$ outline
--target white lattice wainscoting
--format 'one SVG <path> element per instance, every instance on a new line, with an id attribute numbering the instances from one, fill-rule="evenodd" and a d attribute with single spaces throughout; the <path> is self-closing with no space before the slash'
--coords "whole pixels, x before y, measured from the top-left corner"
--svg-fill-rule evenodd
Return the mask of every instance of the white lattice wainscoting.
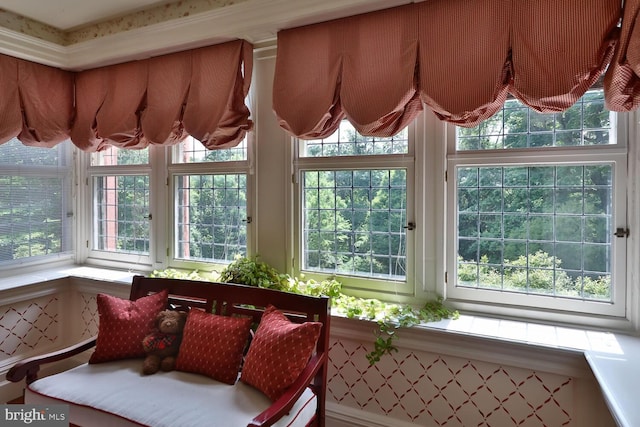
<path id="1" fill-rule="evenodd" d="M 19 393 L 20 387 L 11 387 L 4 379 L 4 375 L 10 366 L 17 361 L 26 357 L 51 351 L 65 345 L 65 332 L 62 325 L 67 324 L 67 315 L 72 313 L 64 310 L 69 295 L 68 290 L 67 279 L 49 281 L 3 291 L 0 304 L 0 373 L 2 377 L 0 383 L 4 386 L 0 390 L 0 396 L 3 402 Z"/>
<path id="2" fill-rule="evenodd" d="M 469 427 L 546 426 L 603 427 L 615 425 L 599 392 L 597 385 L 580 352 L 552 349 L 430 330 L 401 331 L 397 341 L 400 350 L 371 367 L 365 356 L 372 346 L 374 325 L 368 322 L 334 318 L 328 387 L 328 416 L 334 426 L 384 426 Z"/>
<path id="3" fill-rule="evenodd" d="M 46 274 L 38 272 L 38 275 L 0 280 L 0 402 L 5 402 L 21 395 L 24 384 L 9 383 L 5 378 L 7 370 L 17 361 L 33 355 L 45 353 L 59 349 L 96 335 L 98 323 L 96 300 L 97 293 L 102 292 L 126 298 L 129 294 L 130 274 L 122 281 L 101 281 L 55 273 Z M 88 360 L 88 354 L 48 367 L 43 374 L 59 371 Z M 50 278 L 49 275 L 61 277 Z"/>

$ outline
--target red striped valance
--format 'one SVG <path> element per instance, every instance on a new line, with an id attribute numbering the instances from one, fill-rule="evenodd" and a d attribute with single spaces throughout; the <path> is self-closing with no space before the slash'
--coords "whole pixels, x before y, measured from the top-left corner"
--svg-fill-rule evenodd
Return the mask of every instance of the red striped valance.
<path id="1" fill-rule="evenodd" d="M 568 108 L 598 79 L 607 66 L 613 54 L 621 8 L 621 0 L 475 0 L 428 0 L 418 3 L 279 32 L 273 106 L 282 127 L 300 138 L 318 138 L 330 135 L 345 115 L 362 135 L 389 136 L 408 124 L 426 103 L 441 119 L 465 126 L 474 126 L 499 110 L 509 93 L 539 112 L 554 112 Z"/>
<path id="2" fill-rule="evenodd" d="M 640 104 L 640 24 L 638 14 L 640 7 L 640 0 L 625 0 L 620 37 L 615 54 L 605 75 L 604 84 L 606 105 L 611 111 L 630 111 L 636 109 Z"/>
<path id="3" fill-rule="evenodd" d="M 0 144 L 16 136 L 27 145 L 51 146 L 70 137 L 74 144 L 85 151 L 97 151 L 112 145 L 120 147 L 139 149 L 152 144 L 175 144 L 190 134 L 209 149 L 235 146 L 243 139 L 246 132 L 252 125 L 245 99 L 248 93 L 252 70 L 252 45 L 244 41 L 240 40 L 213 46 L 73 73 L 59 70 L 6 56 L 0 56 L 0 90 L 3 95 L 0 104 Z"/>
<path id="4" fill-rule="evenodd" d="M 26 145 L 45 147 L 51 147 L 68 138 L 73 110 L 73 74 L 69 72 L 0 54 L 0 144 L 17 137 Z"/>
<path id="5" fill-rule="evenodd" d="M 242 140 L 246 131 L 250 126 L 249 111 L 244 102 L 248 92 L 252 69 L 252 45 L 240 40 L 218 45 L 85 71 L 76 75 L 76 106 L 77 116 L 72 128 L 71 137 L 73 143 L 81 149 L 90 151 L 99 150 L 109 145 L 130 148 L 143 148 L 151 144 L 175 144 L 190 135 L 202 142 L 208 149 L 235 146 Z"/>

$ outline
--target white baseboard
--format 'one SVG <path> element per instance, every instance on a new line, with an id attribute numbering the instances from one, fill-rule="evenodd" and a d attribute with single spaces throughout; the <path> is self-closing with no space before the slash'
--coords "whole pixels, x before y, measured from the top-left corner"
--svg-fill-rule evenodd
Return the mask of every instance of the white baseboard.
<path id="1" fill-rule="evenodd" d="M 400 420 L 338 404 L 333 402 L 326 402 L 326 423 L 327 427 L 387 427 L 391 426 L 396 427 L 415 427 L 418 425 L 406 421 Z"/>

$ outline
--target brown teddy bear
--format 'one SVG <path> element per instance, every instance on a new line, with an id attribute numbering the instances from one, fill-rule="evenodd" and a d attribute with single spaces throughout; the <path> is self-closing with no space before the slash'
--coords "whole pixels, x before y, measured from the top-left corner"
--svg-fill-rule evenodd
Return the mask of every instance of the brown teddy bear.
<path id="1" fill-rule="evenodd" d="M 147 375 L 157 373 L 161 368 L 164 372 L 174 370 L 176 357 L 179 349 L 183 331 L 186 321 L 187 313 L 173 310 L 165 310 L 158 313 L 156 320 L 156 329 L 145 337 L 142 342 L 144 350 L 147 354 L 143 364 L 143 374 Z"/>

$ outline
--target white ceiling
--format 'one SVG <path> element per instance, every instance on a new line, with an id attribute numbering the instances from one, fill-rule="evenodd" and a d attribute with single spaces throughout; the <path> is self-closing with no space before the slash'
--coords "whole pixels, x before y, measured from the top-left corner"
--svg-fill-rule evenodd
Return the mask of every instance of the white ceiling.
<path id="1" fill-rule="evenodd" d="M 8 11 L 52 26 L 61 30 L 68 30 L 88 24 L 106 20 L 125 15 L 160 4 L 169 2 L 169 0 L 0 0 L 0 8 Z"/>

